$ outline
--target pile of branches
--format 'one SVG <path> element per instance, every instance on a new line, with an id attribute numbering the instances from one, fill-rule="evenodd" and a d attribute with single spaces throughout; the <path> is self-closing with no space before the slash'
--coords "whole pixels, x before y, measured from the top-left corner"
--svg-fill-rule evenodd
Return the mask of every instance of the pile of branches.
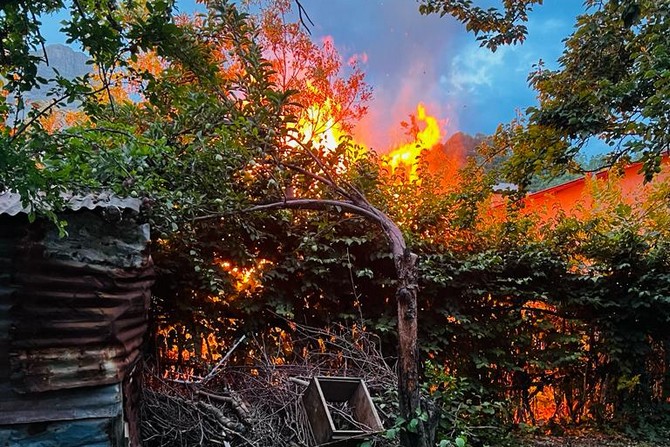
<path id="1" fill-rule="evenodd" d="M 290 323 L 289 339 L 278 342 L 276 337 L 270 335 L 254 338 L 243 343 L 241 338 L 228 352 L 204 377 L 194 377 L 187 380 L 166 379 L 148 366 L 145 371 L 142 410 L 142 438 L 145 446 L 187 446 L 210 445 L 267 447 L 274 446 L 310 447 L 316 444 L 302 404 L 302 395 L 310 379 L 315 376 L 362 377 L 376 402 L 377 409 L 385 427 L 391 427 L 394 422 L 397 407 L 396 374 L 386 361 L 381 351 L 378 338 L 367 331 L 340 326 L 323 329 Z M 243 364 L 228 362 L 230 355 L 236 348 L 246 351 Z M 346 419 L 347 415 L 342 409 L 332 408 L 331 412 L 336 412 Z M 376 434 L 380 445 L 389 442 Z"/>

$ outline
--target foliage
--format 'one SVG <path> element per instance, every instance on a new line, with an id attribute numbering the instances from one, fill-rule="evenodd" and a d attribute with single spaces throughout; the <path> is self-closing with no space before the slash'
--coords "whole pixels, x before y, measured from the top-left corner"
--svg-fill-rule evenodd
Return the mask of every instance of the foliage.
<path id="1" fill-rule="evenodd" d="M 597 423 L 616 422 L 628 427 L 636 427 L 663 405 L 664 397 L 658 392 L 668 380 L 668 372 L 656 359 L 668 357 L 667 339 L 661 328 L 668 320 L 668 248 L 656 222 L 666 222 L 659 214 L 650 219 L 650 208 L 668 214 L 667 201 L 651 193 L 646 205 L 630 205 L 612 191 L 605 188 L 595 193 L 603 206 L 579 220 L 565 216 L 545 225 L 537 233 L 528 230 L 539 224 L 528 217 L 511 217 L 486 232 L 488 246 L 469 253 L 434 253 L 423 256 L 424 295 L 434 297 L 420 317 L 433 328 L 421 344 L 432 355 L 443 360 L 450 374 L 480 383 L 487 394 L 486 400 L 507 400 L 510 421 L 552 425 L 590 421 Z M 657 189 L 664 191 L 668 184 L 660 184 Z"/>
<path id="2" fill-rule="evenodd" d="M 585 13 L 577 18 L 576 31 L 565 40 L 565 48 L 557 69 L 548 69 L 541 60 L 529 76 L 529 83 L 538 92 L 539 105 L 528 109 L 523 117 L 499 129 L 497 141 L 500 146 L 514 152 L 507 173 L 508 180 L 527 187 L 535 174 L 558 176 L 567 171 L 584 172 L 577 160 L 584 148 L 606 146 L 609 152 L 601 167 L 628 163 L 632 160 L 643 160 L 645 177 L 649 180 L 660 171 L 662 155 L 670 152 L 670 146 L 667 138 L 668 114 L 667 98 L 670 81 L 667 52 L 670 47 L 667 10 L 670 5 L 667 1 L 641 0 L 584 1 Z M 470 0 L 423 0 L 419 10 L 425 14 L 436 13 L 453 16 L 460 21 L 482 41 L 482 45 L 494 50 L 500 45 L 522 42 L 527 31 L 524 25 L 533 6 L 543 2 L 535 0 L 512 0 L 503 2 L 503 8 L 485 8 Z"/>
<path id="3" fill-rule="evenodd" d="M 88 50 L 99 74 L 68 81 L 56 76 L 52 101 L 47 104 L 22 104 L 20 84 L 9 84 L 4 100 L 8 110 L 19 118 L 24 108 L 29 108 L 26 118 L 4 128 L 1 158 L 8 163 L 1 180 L 3 189 L 19 192 L 35 211 L 54 214 L 63 191 L 85 192 L 106 189 L 124 195 L 144 197 L 155 233 L 159 238 L 179 230 L 183 236 L 189 234 L 189 222 L 196 215 L 238 208 L 254 194 L 253 187 L 244 177 L 245 169 L 254 157 L 262 157 L 275 147 L 285 126 L 282 111 L 289 97 L 270 82 L 271 69 L 255 39 L 256 32 L 247 17 L 225 2 L 211 3 L 207 14 L 197 18 L 197 22 L 176 24 L 172 21 L 170 3 L 155 1 L 129 7 L 110 4 L 111 11 L 78 9 L 63 28 L 72 39 L 79 38 Z M 79 121 L 66 127 L 45 126 L 45 119 L 55 115 L 62 103 L 80 100 L 83 114 Z M 97 14 L 107 14 L 104 19 L 115 23 L 119 30 L 90 37 L 85 30 Z M 120 88 L 131 91 L 139 100 L 132 101 Z"/>
<path id="4" fill-rule="evenodd" d="M 388 205 L 421 255 L 422 294 L 419 304 L 421 350 L 434 361 L 425 370 L 427 390 L 438 384 L 433 396 L 442 410 L 442 438 L 452 443 L 462 433 L 473 446 L 500 436 L 504 424 L 541 424 L 543 431 L 584 422 L 628 427 L 643 436 L 664 436 L 660 418 L 669 375 L 664 363 L 669 351 L 664 329 L 669 318 L 668 229 L 667 183 L 656 184 L 645 201 L 630 204 L 616 188 L 616 181 L 593 185 L 597 206 L 579 220 L 566 215 L 545 224 L 513 207 L 505 219 L 491 219 L 484 192 L 490 179 L 466 174 L 460 188 L 436 198 L 430 178 L 411 184 L 395 183 L 382 172 L 378 194 L 395 203 Z M 229 247 L 252 246 L 254 259 L 268 259 L 257 287 L 240 293 L 232 289 L 220 296 L 228 315 L 253 316 L 253 325 L 242 328 L 238 322 L 231 330 L 257 330 L 278 324 L 275 316 L 265 309 L 317 326 L 334 321 L 357 322 L 382 335 L 385 344 L 393 345 L 395 314 L 387 305 L 393 298 L 392 264 L 385 252 L 384 241 L 361 220 L 334 214 L 328 215 L 277 215 L 260 219 L 252 226 L 241 227 Z M 229 259 L 241 267 L 251 267 L 242 257 Z M 411 196 L 413 206 L 392 208 L 408 201 Z M 407 420 L 395 429 L 406 429 Z"/>
<path id="5" fill-rule="evenodd" d="M 577 18 L 576 31 L 565 41 L 565 50 L 559 60 L 560 68 L 553 70 L 547 69 L 541 61 L 529 77 L 530 84 L 537 90 L 540 102 L 538 107 L 529 108 L 524 119 L 505 128 L 502 132 L 509 135 L 509 145 L 514 151 L 509 178 L 525 184 L 530 175 L 548 168 L 555 172 L 566 169 L 578 169 L 574 161 L 582 149 L 599 141 L 607 145 L 609 152 L 604 164 L 626 163 L 632 160 L 643 160 L 645 178 L 649 180 L 660 171 L 661 156 L 670 149 L 665 130 L 668 126 L 667 96 L 670 83 L 667 50 L 670 46 L 667 11 L 669 5 L 667 1 L 628 1 L 586 2 L 587 12 Z"/>
<path id="6" fill-rule="evenodd" d="M 668 319 L 668 230 L 667 183 L 658 183 L 643 202 L 629 203 L 616 188 L 616 181 L 594 185 L 592 192 L 598 205 L 578 220 L 565 214 L 546 224 L 514 207 L 504 219 L 490 217 L 487 192 L 496 175 L 484 176 L 475 164 L 467 166 L 459 185 L 436 196 L 442 185 L 425 170 L 420 182 L 404 183 L 370 163 L 373 181 L 369 196 L 388 209 L 421 256 L 420 345 L 424 355 L 434 358 L 434 376 L 426 370 L 428 381 L 444 386 L 437 405 L 446 405 L 442 421 L 444 431 L 455 421 L 459 430 L 447 429 L 445 439 L 453 443 L 462 431 L 473 445 L 499 435 L 500 424 L 540 424 L 546 429 L 587 422 L 640 428 L 638 433 L 648 437 L 664 423 L 654 418 L 663 402 L 668 372 L 659 358 L 667 358 L 667 339 L 661 329 Z M 380 235 L 361 220 L 334 211 L 330 214 L 283 214 L 240 220 L 226 218 L 229 240 L 217 242 L 221 256 L 242 268 L 252 268 L 259 259 L 269 259 L 254 289 L 225 289 L 218 299 L 226 303 L 225 314 L 240 317 L 247 326 L 238 323 L 226 330 L 257 330 L 278 324 L 273 312 L 318 326 L 333 321 L 357 322 L 382 335 L 386 345 L 394 342 L 395 313 L 387 305 L 393 298 L 392 264 Z M 213 303 L 200 316 L 210 315 L 220 304 Z M 458 419 L 450 402 L 461 406 Z M 438 370 L 450 379 L 436 380 Z M 472 429 L 479 426 L 497 427 L 493 429 Z M 212 230 L 211 239 L 217 241 L 217 232 Z"/>
<path id="7" fill-rule="evenodd" d="M 89 74 L 71 81 L 57 74 L 54 79 L 44 79 L 37 75 L 38 62 L 47 62 L 40 30 L 42 17 L 68 7 L 63 1 L 17 1 L 4 4 L 0 25 L 4 37 L 2 43 L 3 57 L 0 64 L 4 93 L 0 102 L 0 115 L 4 124 L 0 130 L 0 160 L 5 168 L 0 173 L 0 190 L 12 190 L 20 193 L 26 203 L 31 203 L 33 210 L 48 214 L 55 220 L 52 210 L 57 208 L 62 191 L 92 186 L 86 169 L 79 173 L 75 164 L 69 164 L 69 141 L 74 133 L 66 132 L 52 139 L 43 121 L 61 106 L 79 101 L 92 118 L 96 115 L 100 93 L 109 94 L 109 80 L 115 67 L 124 66 L 137 53 L 151 48 L 166 54 L 175 49 L 174 41 L 179 40 L 179 32 L 171 22 L 171 2 L 162 1 L 138 2 L 127 5 L 112 1 L 101 7 L 93 3 L 76 1 L 69 4 L 70 19 L 65 22 L 63 30 L 70 42 L 76 42 L 87 49 L 102 85 L 93 86 Z M 51 86 L 46 103 L 27 103 L 23 96 L 29 89 L 44 87 L 50 80 Z M 88 156 L 81 152 L 81 145 L 72 151 L 73 161 L 87 160 Z"/>
<path id="8" fill-rule="evenodd" d="M 524 41 L 528 30 L 524 24 L 528 19 L 528 13 L 535 4 L 542 4 L 543 0 L 509 0 L 504 2 L 502 11 L 492 7 L 485 9 L 474 4 L 472 0 L 422 0 L 419 9 L 422 14 L 440 14 L 440 16 L 451 15 L 465 25 L 467 30 L 473 32 L 482 45 L 494 51 L 501 45 L 514 44 Z"/>
<path id="9" fill-rule="evenodd" d="M 440 406 L 436 438 L 440 447 L 462 447 L 466 445 L 477 445 L 494 441 L 500 446 L 504 445 L 506 441 L 506 435 L 499 424 L 501 417 L 500 413 L 506 411 L 503 402 L 490 402 L 483 399 L 478 390 L 470 384 L 467 377 L 458 377 L 448 374 L 444 367 L 428 360 L 425 365 L 425 393 L 430 396 L 436 404 Z"/>

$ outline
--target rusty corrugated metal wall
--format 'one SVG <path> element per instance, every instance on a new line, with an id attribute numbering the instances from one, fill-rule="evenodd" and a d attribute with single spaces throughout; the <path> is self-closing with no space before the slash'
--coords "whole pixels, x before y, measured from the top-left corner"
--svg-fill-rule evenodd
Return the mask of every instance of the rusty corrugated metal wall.
<path id="1" fill-rule="evenodd" d="M 137 360 L 147 325 L 147 315 L 154 270 L 148 252 L 149 228 L 136 220 L 139 205 L 136 201 L 104 200 L 89 196 L 71 200 L 71 212 L 66 214 L 68 236 L 62 239 L 53 225 L 47 222 L 28 223 L 21 212 L 2 214 L 2 199 L 0 195 L 0 391 L 8 387 L 9 396 L 0 395 L 0 425 L 0 444 L 4 433 L 16 437 L 33 431 L 16 426 L 9 429 L 8 424 L 28 424 L 58 420 L 72 428 L 74 424 L 81 428 L 70 432 L 76 437 L 105 425 L 108 440 L 105 445 L 118 445 L 119 423 L 122 430 L 121 383 Z M 34 405 L 34 409 L 18 418 L 19 409 L 43 400 L 47 402 L 56 398 L 62 405 L 59 417 L 51 405 Z M 4 210 L 17 210 L 16 204 L 6 200 Z M 98 396 L 89 402 L 83 396 Z M 107 426 L 97 419 L 108 420 Z M 88 425 L 79 419 L 89 419 Z"/>

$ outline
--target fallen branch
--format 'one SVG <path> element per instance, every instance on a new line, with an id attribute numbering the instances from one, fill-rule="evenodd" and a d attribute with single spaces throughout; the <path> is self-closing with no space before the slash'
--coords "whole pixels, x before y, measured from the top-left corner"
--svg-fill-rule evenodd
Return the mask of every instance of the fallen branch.
<path id="1" fill-rule="evenodd" d="M 225 364 L 237 347 L 246 339 L 246 335 L 242 335 L 232 347 L 228 351 L 224 356 L 212 369 L 202 380 L 202 382 L 206 382 L 210 379 L 214 377 L 219 369 Z"/>

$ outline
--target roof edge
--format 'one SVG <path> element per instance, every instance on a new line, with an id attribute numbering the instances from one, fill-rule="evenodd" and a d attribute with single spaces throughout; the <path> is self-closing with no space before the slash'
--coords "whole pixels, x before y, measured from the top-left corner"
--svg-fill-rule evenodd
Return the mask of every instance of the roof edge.
<path id="1" fill-rule="evenodd" d="M 118 196 L 111 192 L 104 191 L 97 193 L 90 193 L 85 195 L 69 193 L 65 193 L 61 194 L 61 198 L 66 202 L 65 209 L 72 211 L 79 211 L 83 209 L 91 210 L 113 208 L 121 210 L 131 210 L 139 214 L 141 206 L 141 200 L 137 198 L 123 198 Z M 19 214 L 28 214 L 33 211 L 31 205 L 24 206 L 22 202 L 20 194 L 13 192 L 0 193 L 0 215 L 4 215 L 15 216 Z"/>

